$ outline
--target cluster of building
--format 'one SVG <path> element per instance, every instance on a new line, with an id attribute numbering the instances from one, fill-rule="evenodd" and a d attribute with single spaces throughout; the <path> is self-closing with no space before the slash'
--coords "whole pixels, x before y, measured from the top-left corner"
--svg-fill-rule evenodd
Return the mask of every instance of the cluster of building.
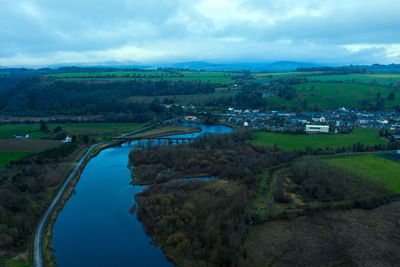
<path id="1" fill-rule="evenodd" d="M 29 139 L 30 135 L 29 137 L 29 134 L 21 134 L 17 135 L 14 135 L 13 138 L 16 139 Z M 65 137 L 61 142 L 65 143 L 69 143 L 72 142 L 72 137 L 68 135 L 68 136 Z"/>
<path id="2" fill-rule="evenodd" d="M 348 110 L 344 108 L 332 111 L 317 112 L 287 113 L 277 111 L 261 112 L 258 110 L 242 110 L 230 108 L 227 113 L 221 113 L 219 114 L 225 122 L 245 127 L 258 128 L 265 128 L 274 131 L 301 131 L 309 133 L 338 133 L 347 132 L 355 127 L 370 128 L 381 129 L 400 134 L 400 112 L 391 112 L 381 111 L 371 112 L 352 110 Z"/>

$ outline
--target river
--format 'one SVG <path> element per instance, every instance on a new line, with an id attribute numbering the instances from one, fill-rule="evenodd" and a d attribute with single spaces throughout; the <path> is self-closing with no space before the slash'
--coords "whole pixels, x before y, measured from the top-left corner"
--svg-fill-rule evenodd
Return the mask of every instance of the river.
<path id="1" fill-rule="evenodd" d="M 56 261 L 58 266 L 175 266 L 165 256 L 161 250 L 151 244 L 152 238 L 145 233 L 142 223 L 137 219 L 136 212 L 132 215 L 128 212 L 135 203 L 134 195 L 144 190 L 147 186 L 130 186 L 131 178 L 130 170 L 128 169 L 129 153 L 132 149 L 132 144 L 125 143 L 120 147 L 113 147 L 105 149 L 89 161 L 82 173 L 80 179 L 75 187 L 75 191 L 59 214 L 53 228 L 53 237 L 52 244 Z M 209 126 L 202 124 L 187 122 L 181 122 L 178 126 L 195 126 L 201 128 L 201 132 L 189 134 L 174 135 L 171 137 L 182 137 L 195 138 L 202 134 L 228 133 L 233 131 L 231 128 L 219 125 Z"/>

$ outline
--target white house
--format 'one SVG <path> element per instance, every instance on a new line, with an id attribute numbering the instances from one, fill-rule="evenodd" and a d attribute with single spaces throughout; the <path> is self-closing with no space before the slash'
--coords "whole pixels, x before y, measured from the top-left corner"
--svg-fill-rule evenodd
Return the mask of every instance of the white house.
<path id="1" fill-rule="evenodd" d="M 247 121 L 244 122 L 244 127 L 248 127 L 249 125 Z"/>
<path id="2" fill-rule="evenodd" d="M 15 135 L 14 138 L 17 139 L 28 139 L 29 138 L 29 134 L 23 134 L 21 135 Z"/>
<path id="3" fill-rule="evenodd" d="M 308 133 L 329 133 L 329 126 L 327 125 L 306 125 L 306 130 L 304 130 Z"/>
<path id="4" fill-rule="evenodd" d="M 383 124 L 388 124 L 388 120 L 384 119 L 385 120 L 377 120 L 378 123 Z"/>
<path id="5" fill-rule="evenodd" d="M 72 142 L 72 138 L 69 136 L 68 136 L 61 142 L 66 143 L 68 143 Z"/>
<path id="6" fill-rule="evenodd" d="M 325 123 L 326 121 L 325 117 L 321 116 L 323 117 L 317 118 L 312 118 L 312 119 L 314 122 Z"/>

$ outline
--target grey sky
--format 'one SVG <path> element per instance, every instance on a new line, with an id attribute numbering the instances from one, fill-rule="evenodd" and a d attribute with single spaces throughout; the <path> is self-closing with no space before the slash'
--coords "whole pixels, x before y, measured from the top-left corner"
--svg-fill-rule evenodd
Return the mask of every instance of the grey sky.
<path id="1" fill-rule="evenodd" d="M 94 64 L 108 61 L 153 63 L 204 60 L 214 62 L 269 62 L 281 60 L 291 60 L 321 63 L 344 64 L 400 63 L 400 0 L 205 0 L 199 1 L 177 0 L 106 0 L 0 0 L 0 66 L 41 66 L 65 63 L 83 63 Z"/>

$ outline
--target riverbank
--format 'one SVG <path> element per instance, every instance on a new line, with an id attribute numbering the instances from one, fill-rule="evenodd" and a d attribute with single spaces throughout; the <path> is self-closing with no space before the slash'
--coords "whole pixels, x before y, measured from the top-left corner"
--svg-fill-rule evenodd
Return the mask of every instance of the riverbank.
<path id="1" fill-rule="evenodd" d="M 43 252 L 43 260 L 44 266 L 48 266 L 53 267 L 57 266 L 53 253 L 52 244 L 52 230 L 55 222 L 60 212 L 61 212 L 69 198 L 71 197 L 74 191 L 75 185 L 79 182 L 82 172 L 85 168 L 87 164 L 91 159 L 95 157 L 103 150 L 116 145 L 116 142 L 112 142 L 108 143 L 102 144 L 96 147 L 91 151 L 86 159 L 82 164 L 73 178 L 68 185 L 50 216 L 46 225 L 43 235 L 43 242 L 42 246 Z"/>
<path id="2" fill-rule="evenodd" d="M 117 146 L 106 149 L 90 160 L 83 171 L 79 180 L 74 187 L 77 193 L 72 195 L 67 202 L 55 221 L 52 230 L 52 247 L 57 264 L 65 266 L 79 265 L 84 266 L 92 265 L 119 266 L 130 266 L 135 258 L 135 265 L 142 266 L 173 266 L 161 249 L 151 245 L 151 238 L 144 230 L 142 222 L 137 217 L 138 207 L 134 215 L 130 211 L 136 202 L 134 196 L 146 189 L 148 186 L 133 186 L 129 185 L 132 179 L 130 170 L 127 168 L 129 160 L 128 156 L 135 144 L 122 144 L 121 146 Z M 209 126 L 193 123 L 181 123 L 180 126 L 194 126 L 202 128 L 202 132 L 196 133 L 185 135 L 189 138 L 196 138 L 203 132 L 212 134 L 232 132 L 232 129 L 222 126 Z"/>
<path id="3" fill-rule="evenodd" d="M 53 254 L 52 243 L 53 234 L 52 232 L 55 221 L 74 191 L 74 189 L 80 178 L 83 171 L 90 160 L 98 155 L 103 150 L 119 144 L 115 141 L 108 141 L 108 142 L 97 144 L 89 148 L 90 152 L 86 150 L 85 155 L 78 158 L 85 161 L 76 164 L 80 164 L 79 169 L 73 170 L 65 176 L 72 175 L 74 176 L 71 178 L 67 178 L 63 184 L 67 183 L 66 188 L 62 189 L 64 185 L 57 191 L 64 190 L 51 211 L 47 218 L 47 222 L 42 220 L 39 225 L 45 224 L 42 229 L 42 233 L 38 235 L 42 235 L 42 244 L 39 240 L 34 242 L 33 249 L 35 251 L 33 259 L 35 265 L 41 266 L 42 262 L 46 266 L 56 266 L 55 258 Z M 156 125 L 149 126 L 123 135 L 139 134 L 143 132 L 154 131 L 154 128 L 158 128 L 156 123 Z M 196 132 L 201 130 L 194 127 L 183 127 L 183 129 L 179 129 L 178 132 Z M 38 252 L 36 246 L 41 246 L 42 253 Z M 41 259 L 38 261 L 38 254 L 42 254 Z M 168 132 L 173 132 L 174 129 L 168 129 Z M 167 132 L 163 127 L 161 132 Z M 36 239 L 39 239 L 37 235 L 36 233 Z M 72 172 L 76 172 L 73 175 Z M 68 179 L 72 179 L 69 182 Z"/>

